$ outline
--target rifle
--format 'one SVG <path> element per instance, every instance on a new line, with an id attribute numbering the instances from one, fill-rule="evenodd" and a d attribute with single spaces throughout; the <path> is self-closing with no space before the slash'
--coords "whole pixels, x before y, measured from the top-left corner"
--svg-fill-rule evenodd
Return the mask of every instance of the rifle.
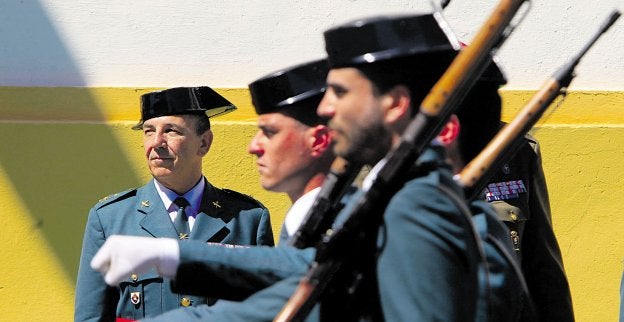
<path id="1" fill-rule="evenodd" d="M 410 123 L 404 132 L 398 145 L 385 156 L 386 162 L 371 187 L 354 201 L 353 205 L 345 216 L 346 220 L 341 226 L 327 232 L 317 247 L 317 256 L 309 272 L 301 281 L 295 292 L 274 321 L 296 321 L 303 320 L 317 301 L 327 290 L 330 283 L 335 283 L 336 275 L 344 271 L 345 261 L 341 259 L 347 252 L 354 239 L 367 240 L 363 237 L 370 233 L 374 236 L 381 220 L 383 211 L 373 211 L 383 209 L 391 197 L 404 182 L 405 176 L 423 151 L 440 130 L 444 123 L 487 66 L 492 49 L 499 47 L 509 34 L 511 21 L 526 0 L 502 0 L 477 33 L 470 47 L 462 49 L 445 72 L 422 102 L 415 118 Z M 374 243 L 374 238 L 368 238 L 369 242 Z"/>
<path id="2" fill-rule="evenodd" d="M 520 147 L 523 137 L 535 124 L 554 100 L 559 96 L 566 97 L 567 89 L 575 75 L 574 70 L 582 58 L 595 43 L 614 23 L 622 14 L 615 9 L 590 40 L 573 59 L 558 69 L 542 86 L 510 123 L 506 124 L 479 154 L 464 167 L 460 174 L 456 175 L 456 180 L 464 189 L 468 200 L 474 199 L 484 188 L 489 179 L 502 162 L 512 157 Z"/>

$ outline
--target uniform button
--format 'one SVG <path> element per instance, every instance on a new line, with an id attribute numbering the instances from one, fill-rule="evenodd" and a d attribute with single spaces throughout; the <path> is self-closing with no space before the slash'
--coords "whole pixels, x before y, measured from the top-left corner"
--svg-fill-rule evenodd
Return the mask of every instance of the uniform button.
<path id="1" fill-rule="evenodd" d="M 514 251 L 519 252 L 520 250 L 520 238 L 518 232 L 514 230 L 513 229 L 510 233 L 511 238 L 514 250 Z"/>
<path id="2" fill-rule="evenodd" d="M 181 305 L 185 307 L 187 307 L 191 305 L 191 300 L 189 298 L 185 297 L 183 297 L 180 302 Z"/>
<path id="3" fill-rule="evenodd" d="M 135 282 L 138 280 L 138 275 L 136 274 L 132 274 L 131 277 L 132 281 Z"/>
<path id="4" fill-rule="evenodd" d="M 508 212 L 512 221 L 516 221 L 518 218 L 514 211 L 512 210 L 511 210 Z"/>

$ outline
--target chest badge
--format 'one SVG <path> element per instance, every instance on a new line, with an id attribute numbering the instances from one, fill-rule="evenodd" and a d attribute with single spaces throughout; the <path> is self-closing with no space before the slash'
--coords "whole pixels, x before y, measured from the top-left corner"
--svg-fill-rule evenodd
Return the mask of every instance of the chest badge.
<path id="1" fill-rule="evenodd" d="M 212 203 L 215 208 L 221 208 L 221 204 L 220 206 L 219 201 L 213 201 Z"/>
<path id="2" fill-rule="evenodd" d="M 150 205 L 150 204 L 149 200 L 143 200 L 145 201 L 141 201 L 141 205 L 144 207 L 149 207 Z"/>
<path id="3" fill-rule="evenodd" d="M 132 304 L 137 305 L 141 302 L 141 293 L 139 292 L 132 292 L 130 295 L 130 300 Z"/>

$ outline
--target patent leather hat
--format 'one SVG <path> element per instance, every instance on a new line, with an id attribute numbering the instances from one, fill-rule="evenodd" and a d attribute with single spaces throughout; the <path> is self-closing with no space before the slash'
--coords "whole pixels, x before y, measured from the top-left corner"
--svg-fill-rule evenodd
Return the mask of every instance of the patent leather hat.
<path id="1" fill-rule="evenodd" d="M 329 68 L 326 60 L 322 59 L 298 65 L 272 73 L 257 80 L 249 84 L 249 88 L 253 104 L 258 115 L 259 114 L 270 113 L 290 106 L 305 105 L 318 105 L 326 89 L 326 79 Z M 312 103 L 308 104 L 307 101 L 316 101 L 316 104 Z M 298 103 L 306 102 L 306 104 L 300 104 Z"/>
<path id="2" fill-rule="evenodd" d="M 480 77 L 479 82 L 483 82 L 490 83 L 501 86 L 507 84 L 507 79 L 504 73 L 498 60 L 498 57 L 493 55 L 491 58 L 492 59 L 490 63 L 486 68 Z"/>
<path id="3" fill-rule="evenodd" d="M 231 112 L 235 110 L 236 106 L 220 95 L 208 86 L 200 87 L 177 87 L 148 93 L 141 96 L 141 119 L 137 125 L 133 126 L 133 129 L 138 130 L 142 129 L 143 123 L 152 118 L 171 115 L 197 114 L 204 113 L 209 117 L 213 117 Z"/>
<path id="4" fill-rule="evenodd" d="M 369 63 L 401 57 L 422 54 L 433 54 L 448 51 L 456 51 L 460 50 L 460 44 L 446 22 L 439 13 L 396 16 L 380 16 L 358 20 L 332 28 L 324 32 L 324 36 L 328 60 L 331 68 L 337 68 Z"/>

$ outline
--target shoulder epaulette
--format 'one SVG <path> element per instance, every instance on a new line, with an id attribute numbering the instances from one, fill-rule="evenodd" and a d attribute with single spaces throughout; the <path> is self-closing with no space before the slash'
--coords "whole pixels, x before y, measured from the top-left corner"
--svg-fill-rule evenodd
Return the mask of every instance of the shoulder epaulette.
<path id="1" fill-rule="evenodd" d="M 96 203 L 95 208 L 100 208 L 104 206 L 108 205 L 117 201 L 125 199 L 132 196 L 136 195 L 137 188 L 133 188 L 127 190 L 110 195 L 103 198 L 99 200 L 97 204 Z"/>
<path id="2" fill-rule="evenodd" d="M 539 153 L 540 147 L 538 140 L 533 136 L 529 133 L 527 133 L 524 137 L 527 143 L 530 147 L 535 153 Z"/>
<path id="3" fill-rule="evenodd" d="M 538 142 L 536 138 L 529 133 L 526 133 L 524 137 L 528 142 L 529 140 L 529 143 L 533 144 L 537 144 Z"/>
<path id="4" fill-rule="evenodd" d="M 260 207 L 265 208 L 264 205 L 254 198 L 252 196 L 228 189 L 217 189 L 222 191 L 223 193 L 229 197 L 230 197 L 234 198 L 240 201 L 244 201 L 249 203 Z"/>

